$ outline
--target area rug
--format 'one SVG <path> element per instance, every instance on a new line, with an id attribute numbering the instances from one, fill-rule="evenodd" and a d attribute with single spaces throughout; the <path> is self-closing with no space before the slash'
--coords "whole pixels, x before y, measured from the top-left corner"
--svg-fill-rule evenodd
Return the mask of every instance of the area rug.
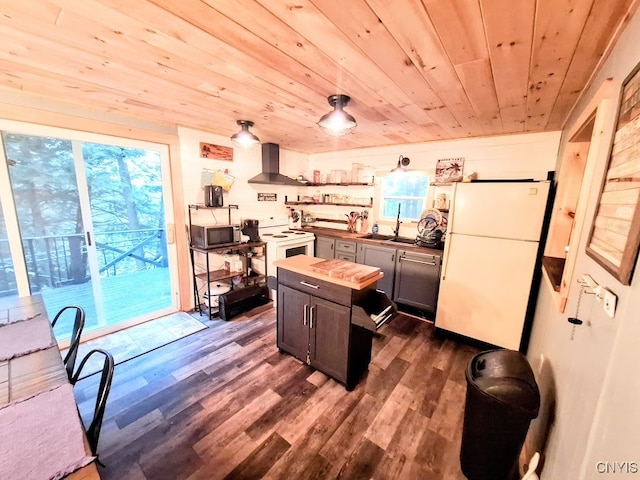
<path id="1" fill-rule="evenodd" d="M 80 344 L 76 364 L 77 369 L 81 361 L 91 349 L 100 348 L 109 351 L 113 356 L 116 364 L 122 363 L 185 337 L 208 327 L 187 313 L 178 312 L 156 319 L 95 339 Z M 95 355 L 85 364 L 80 379 L 102 370 L 104 356 Z M 65 350 L 62 355 L 66 354 Z"/>

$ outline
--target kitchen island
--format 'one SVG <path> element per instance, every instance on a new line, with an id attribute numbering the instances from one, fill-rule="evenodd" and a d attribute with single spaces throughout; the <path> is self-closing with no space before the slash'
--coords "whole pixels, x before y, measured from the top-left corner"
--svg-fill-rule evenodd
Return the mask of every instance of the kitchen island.
<path id="1" fill-rule="evenodd" d="M 280 351 L 288 353 L 345 385 L 347 390 L 352 390 L 360 377 L 367 370 L 371 357 L 373 333 L 396 314 L 396 307 L 385 294 L 375 289 L 377 282 L 383 275 L 378 268 L 341 260 L 325 260 L 304 255 L 300 255 L 275 261 L 278 268 L 277 345 Z"/>

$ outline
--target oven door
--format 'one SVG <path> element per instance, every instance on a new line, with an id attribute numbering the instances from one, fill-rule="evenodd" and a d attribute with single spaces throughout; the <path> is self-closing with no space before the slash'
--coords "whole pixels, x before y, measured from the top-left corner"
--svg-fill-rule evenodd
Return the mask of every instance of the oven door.
<path id="1" fill-rule="evenodd" d="M 267 241 L 266 258 L 267 256 L 267 265 L 264 264 L 264 258 L 256 258 L 252 259 L 252 268 L 258 273 L 269 276 L 277 276 L 277 268 L 273 264 L 276 260 L 300 254 L 305 254 L 309 256 L 314 256 L 314 236 L 301 239 L 294 239 L 286 241 L 277 242 L 271 241 Z"/>
<path id="2" fill-rule="evenodd" d="M 267 277 L 274 277 L 272 283 L 277 276 L 277 267 L 273 263 L 274 261 L 302 254 L 314 257 L 314 251 L 315 236 L 307 236 L 303 239 L 299 238 L 275 243 L 269 242 L 267 246 L 268 254 L 268 258 Z M 276 307 L 277 305 L 277 292 L 273 287 L 275 286 L 273 282 L 270 286 L 270 297 Z M 268 251 L 270 246 L 273 246 L 271 250 L 272 254 Z"/>
<path id="3" fill-rule="evenodd" d="M 302 254 L 310 256 L 314 256 L 314 239 L 306 239 L 303 241 L 298 240 L 290 243 L 286 242 L 283 244 L 277 244 L 277 249 L 276 260 L 290 257 Z"/>

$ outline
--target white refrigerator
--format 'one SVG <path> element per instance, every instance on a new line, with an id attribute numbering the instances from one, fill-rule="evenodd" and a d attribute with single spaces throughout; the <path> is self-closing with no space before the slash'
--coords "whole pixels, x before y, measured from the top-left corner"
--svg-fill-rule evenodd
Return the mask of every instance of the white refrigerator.
<path id="1" fill-rule="evenodd" d="M 503 182 L 484 182 L 454 183 L 452 195 L 452 206 L 449 216 L 435 323 L 436 327 L 498 346 L 516 350 L 520 349 L 534 275 L 550 186 L 550 181 L 530 181 Z"/>

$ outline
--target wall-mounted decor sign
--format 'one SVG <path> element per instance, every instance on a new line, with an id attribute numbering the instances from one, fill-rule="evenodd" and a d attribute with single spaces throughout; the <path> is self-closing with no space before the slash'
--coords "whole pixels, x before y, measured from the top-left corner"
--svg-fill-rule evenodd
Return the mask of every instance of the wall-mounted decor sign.
<path id="1" fill-rule="evenodd" d="M 214 159 L 226 161 L 233 161 L 233 149 L 229 147 L 222 146 L 204 142 L 200 142 L 200 157 L 203 158 Z"/>
<path id="2" fill-rule="evenodd" d="M 458 182 L 463 179 L 463 175 L 464 157 L 459 157 L 457 158 L 439 159 L 437 162 L 434 183 L 439 184 L 445 183 Z"/>
<path id="3" fill-rule="evenodd" d="M 623 83 L 615 133 L 613 138 L 608 168 L 603 183 L 597 208 L 586 249 L 587 254 L 595 260 L 623 284 L 629 285 L 632 277 L 640 242 L 640 63 Z"/>
<path id="4" fill-rule="evenodd" d="M 277 194 L 275 193 L 257 193 L 257 200 L 260 201 L 277 201 Z"/>

